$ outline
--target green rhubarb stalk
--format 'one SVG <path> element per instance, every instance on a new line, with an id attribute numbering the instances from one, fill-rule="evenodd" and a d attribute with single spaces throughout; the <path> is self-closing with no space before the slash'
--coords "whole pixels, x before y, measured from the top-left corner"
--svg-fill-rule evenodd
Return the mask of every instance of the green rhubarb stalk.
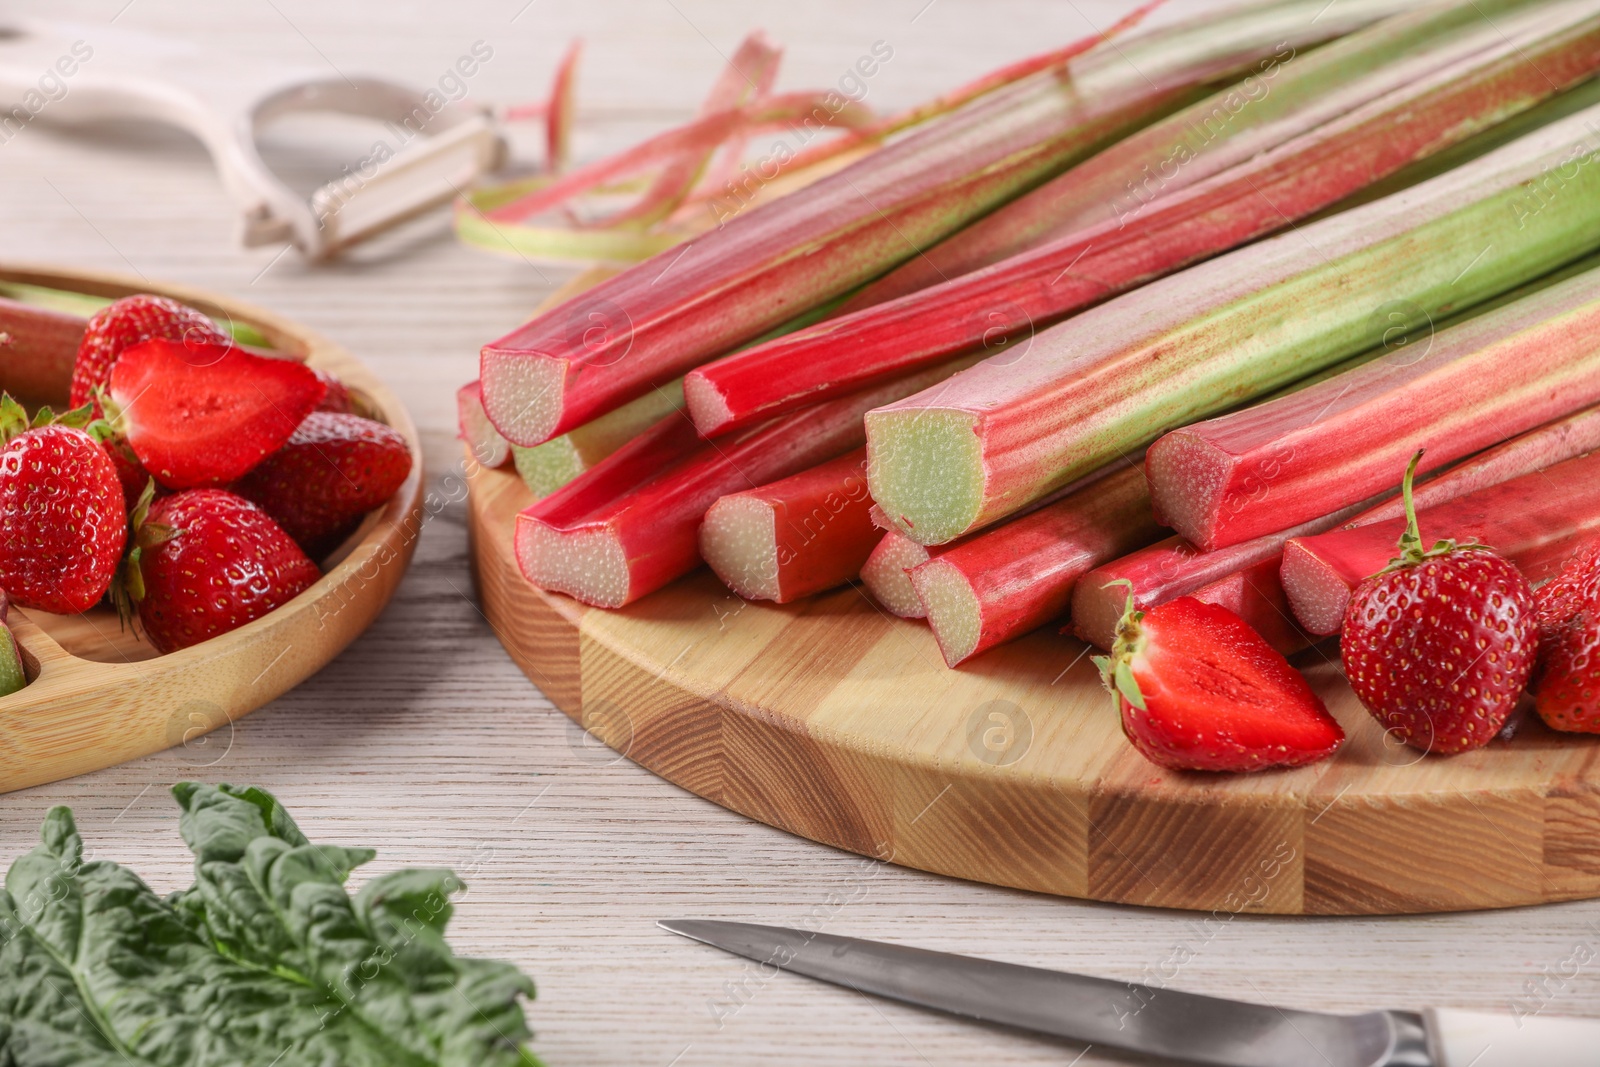
<path id="1" fill-rule="evenodd" d="M 934 388 L 866 415 L 873 497 L 897 528 L 924 543 L 941 543 L 1009 515 L 1081 475 L 1146 444 L 1160 434 L 1266 393 L 1378 344 L 1389 334 L 1483 301 L 1600 247 L 1600 167 L 1595 166 L 1600 109 L 1589 109 L 1529 135 L 1458 169 L 1390 197 L 1215 259 L 1110 301 L 1038 335 L 1023 355 L 992 359 Z"/>
<path id="2" fill-rule="evenodd" d="M 544 497 L 554 492 L 613 453 L 666 415 L 682 408 L 684 401 L 681 379 L 652 390 L 636 399 L 562 435 L 533 447 L 511 446 L 511 455 L 518 473 L 535 496 Z"/>
<path id="3" fill-rule="evenodd" d="M 83 293 L 12 281 L 0 281 L 0 296 L 22 303 L 33 305 L 65 314 L 87 318 L 113 302 L 115 298 Z M 265 349 L 274 348 L 269 338 L 253 326 L 228 317 L 218 321 L 218 326 L 240 344 Z"/>
<path id="4" fill-rule="evenodd" d="M 1372 99 L 1415 82 L 1432 71 L 1509 40 L 1530 23 L 1560 14 L 1538 0 L 1458 0 L 1396 15 L 1302 56 L 1291 45 L 1264 59 L 1248 77 L 1141 130 L 913 258 L 857 295 L 844 310 L 853 311 L 932 286 L 1077 232 L 1109 222 L 1128 226 L 1155 201 L 1221 172 Z"/>
<path id="5" fill-rule="evenodd" d="M 1349 30 L 1348 13 L 1317 19 L 1325 3 L 1276 3 L 1213 16 L 1088 53 L 1002 89 L 799 191 L 734 216 L 717 229 L 640 264 L 548 311 L 482 350 L 480 369 L 486 411 L 511 443 L 532 446 L 581 425 L 788 319 L 852 289 L 1089 154 L 1109 140 L 1181 101 L 1194 89 L 1289 42 L 1303 46 Z M 1368 22 L 1395 5 L 1368 1 L 1335 7 Z M 530 204 L 518 202 L 492 210 L 486 224 L 517 220 Z"/>

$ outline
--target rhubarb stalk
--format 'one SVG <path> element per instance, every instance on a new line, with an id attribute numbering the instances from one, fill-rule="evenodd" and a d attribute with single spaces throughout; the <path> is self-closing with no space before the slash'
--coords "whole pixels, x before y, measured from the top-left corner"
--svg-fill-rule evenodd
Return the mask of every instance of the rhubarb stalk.
<path id="1" fill-rule="evenodd" d="M 926 611 L 911 582 L 909 571 L 943 551 L 945 546 L 930 547 L 921 545 L 897 530 L 891 528 L 882 532 L 882 537 L 861 568 L 860 578 L 873 598 L 885 609 L 898 617 L 920 619 L 926 617 Z"/>
<path id="2" fill-rule="evenodd" d="M 467 444 L 475 460 L 485 468 L 500 468 L 511 459 L 511 446 L 488 419 L 482 404 L 480 382 L 473 381 L 457 390 L 458 438 Z"/>
<path id="3" fill-rule="evenodd" d="M 1536 0 L 1459 0 L 1399 13 L 1301 57 L 1288 45 L 1241 82 L 1158 121 L 992 213 L 871 284 L 853 299 L 848 311 L 880 303 L 990 265 L 1070 234 L 1107 223 L 1130 224 L 1160 198 L 1202 181 L 1385 92 L 1403 87 L 1488 46 L 1503 46 L 1540 21 L 1552 25 L 1573 15 Z"/>
<path id="4" fill-rule="evenodd" d="M 707 510 L 721 496 L 777 480 L 860 446 L 864 435 L 861 415 L 872 407 L 921 388 L 967 363 L 960 361 L 782 417 L 746 433 L 713 442 L 695 441 L 692 424 L 680 414 L 670 415 L 646 436 L 628 445 L 551 496 L 518 514 L 514 545 L 523 575 L 536 586 L 566 593 L 593 606 L 616 608 L 627 604 L 691 570 L 700 562 L 696 533 Z"/>
<path id="5" fill-rule="evenodd" d="M 843 294 L 1091 152 L 1112 137 L 1181 100 L 1193 87 L 1261 57 L 1284 41 L 1283 15 L 1291 11 L 1303 22 L 1286 36 L 1304 43 L 1337 35 L 1341 8 L 1360 9 L 1366 22 L 1388 5 L 1336 5 L 1334 19 L 1315 19 L 1317 3 L 1286 3 L 1209 17 L 1130 40 L 1117 49 L 1099 48 L 999 90 L 796 192 L 736 215 L 717 229 L 658 255 L 573 298 L 483 349 L 480 368 L 486 409 L 500 431 L 515 444 L 533 445 L 564 432 L 833 297 Z"/>
<path id="6" fill-rule="evenodd" d="M 29 401 L 40 401 L 52 397 L 65 397 L 71 377 L 74 361 L 87 322 L 81 316 L 0 297 L 0 390 Z"/>
<path id="7" fill-rule="evenodd" d="M 1148 491 L 1141 468 L 1132 465 L 1050 505 L 973 538 L 912 569 L 910 578 L 947 664 L 952 667 L 996 645 L 1014 639 L 1060 616 L 1069 604 L 1076 581 L 1099 564 L 1161 536 L 1150 514 Z"/>
<path id="8" fill-rule="evenodd" d="M 1445 538 L 1483 543 L 1514 563 L 1533 583 L 1551 577 L 1567 559 L 1600 532 L 1600 453 L 1590 453 L 1417 512 L 1424 545 Z M 1383 569 L 1395 555 L 1395 545 L 1407 524 L 1404 516 L 1289 541 L 1285 547 L 1281 579 L 1298 621 L 1313 634 L 1338 633 L 1353 591 L 1363 580 Z"/>
<path id="9" fill-rule="evenodd" d="M 1485 24 L 1479 33 L 1495 43 L 1372 100 L 1368 82 L 1392 83 L 1389 71 L 1357 81 L 1327 96 L 1348 102 L 1347 113 L 1178 195 L 1167 195 L 1132 222 L 1084 228 L 994 266 L 877 306 L 828 321 L 694 369 L 684 380 L 689 410 L 704 435 L 726 432 L 980 345 L 1007 364 L 1029 359 L 1030 331 L 1207 256 L 1241 245 L 1342 199 L 1362 186 L 1528 107 L 1600 69 L 1600 5 L 1589 3 L 1590 16 L 1579 25 L 1549 29 L 1550 12 L 1540 12 L 1538 28 L 1507 39 Z M 1410 66 L 1439 61 L 1426 52 Z"/>
<path id="10" fill-rule="evenodd" d="M 884 534 L 871 521 L 866 481 L 864 448 L 771 484 L 721 497 L 707 511 L 698 536 L 701 555 L 720 579 L 741 597 L 785 603 L 841 585 L 855 578 Z"/>
<path id="11" fill-rule="evenodd" d="M 654 389 L 636 399 L 560 436 L 533 447 L 509 446 L 517 472 L 534 495 L 540 497 L 549 495 L 601 461 L 665 416 L 679 410 L 683 405 L 682 383 L 681 379 Z"/>
<path id="12" fill-rule="evenodd" d="M 1474 162 L 1387 198 L 1234 252 L 1124 295 L 1036 336 L 1022 358 L 994 358 L 934 389 L 869 413 L 867 420 L 872 495 L 899 529 L 924 543 L 940 543 L 995 521 L 1153 437 L 1282 386 L 1378 344 L 1398 317 L 1406 328 L 1491 297 L 1600 247 L 1600 167 L 1595 167 L 1592 124 L 1600 121 L 1598 107 L 1538 130 Z"/>
<path id="13" fill-rule="evenodd" d="M 1558 417 L 1600 401 L 1600 269 L 1570 279 L 1291 395 L 1166 434 L 1149 449 L 1148 469 L 1155 511 L 1162 522 L 1205 550 L 1237 543 L 1316 517 L 1374 495 L 1393 484 L 1393 472 L 1424 449 L 1424 471 L 1433 470 Z"/>

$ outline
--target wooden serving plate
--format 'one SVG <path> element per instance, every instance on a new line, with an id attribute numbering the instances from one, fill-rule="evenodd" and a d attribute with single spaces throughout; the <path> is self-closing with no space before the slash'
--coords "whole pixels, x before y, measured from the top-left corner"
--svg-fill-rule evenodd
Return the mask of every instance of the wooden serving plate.
<path id="1" fill-rule="evenodd" d="M 1166 772 L 1134 752 L 1082 643 L 1043 630 L 947 670 L 926 625 L 886 615 L 860 589 L 848 588 L 788 606 L 741 601 L 703 569 L 620 611 L 595 610 L 532 586 L 520 576 L 512 545 L 513 517 L 533 499 L 514 473 L 469 465 L 475 570 L 484 612 L 513 659 L 558 707 L 608 745 L 671 782 L 742 814 L 822 843 L 919 869 L 1000 885 L 1097 900 L 1233 914 L 1391 914 L 1494 908 L 1600 896 L 1600 737 L 1557 735 L 1531 717 L 1513 741 L 1454 758 L 1424 756 L 1385 734 L 1344 683 L 1332 646 L 1309 650 L 1297 661 L 1350 736 L 1333 760 L 1303 769 L 1230 776 Z"/>
<path id="2" fill-rule="evenodd" d="M 114 612 L 104 607 L 73 617 L 13 609 L 11 619 L 31 682 L 23 691 L 0 699 L 0 793 L 93 771 L 180 744 L 192 747 L 201 766 L 209 761 L 204 735 L 279 696 L 323 667 L 370 624 L 388 602 L 409 563 L 422 520 L 422 455 L 416 430 L 403 406 L 366 368 L 331 342 L 271 313 L 233 299 L 181 286 L 155 285 L 134 277 L 0 264 L 0 279 L 110 297 L 145 291 L 169 295 L 220 319 L 249 323 L 279 349 L 342 378 L 370 414 L 396 429 L 407 441 L 413 457 L 412 473 L 386 507 L 372 514 L 330 560 L 335 561 L 315 585 L 283 607 L 234 631 L 166 656 L 120 627 Z M 61 380 L 57 402 L 65 401 L 68 382 Z M 0 362 L 0 388 L 6 371 Z"/>

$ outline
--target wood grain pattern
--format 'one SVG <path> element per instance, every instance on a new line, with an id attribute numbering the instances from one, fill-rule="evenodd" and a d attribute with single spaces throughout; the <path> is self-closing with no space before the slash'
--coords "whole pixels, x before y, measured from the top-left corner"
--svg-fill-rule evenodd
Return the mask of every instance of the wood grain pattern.
<path id="1" fill-rule="evenodd" d="M 414 457 L 411 474 L 385 508 L 372 514 L 338 551 L 321 579 L 293 601 L 237 630 L 164 656 L 119 624 L 114 612 L 103 606 L 73 617 L 21 611 L 14 631 L 30 662 L 30 685 L 0 701 L 0 793 L 97 770 L 173 746 L 203 746 L 205 735 L 276 698 L 324 666 L 370 625 L 392 596 L 412 556 L 421 520 L 422 455 L 415 428 L 399 401 L 354 359 L 323 338 L 259 308 L 185 287 L 161 286 L 136 278 L 12 265 L 0 267 L 0 279 L 113 297 L 149 290 L 173 296 L 222 321 L 237 320 L 257 327 L 275 347 L 342 378 L 366 407 L 404 436 Z M 65 400 L 66 381 L 61 381 L 57 403 Z"/>
<path id="2" fill-rule="evenodd" d="M 1243 777 L 1165 772 L 1131 750 L 1081 642 L 1040 632 L 947 671 L 927 626 L 879 610 L 859 588 L 841 589 L 786 606 L 741 601 L 703 569 L 619 612 L 591 609 L 522 580 L 512 545 L 514 516 L 534 500 L 514 472 L 479 469 L 468 456 L 472 546 L 485 615 L 516 662 L 562 710 L 611 747 L 685 788 L 769 825 L 863 855 L 976 881 L 1112 902 L 1235 914 L 1395 914 L 1494 908 L 1600 896 L 1600 838 L 1593 834 L 1591 797 L 1600 794 L 1600 738 L 1556 734 L 1531 717 L 1515 742 L 1452 759 L 1426 757 L 1388 737 L 1363 709 L 1324 649 L 1309 650 L 1301 663 L 1350 737 L 1334 762 Z M 962 823 L 917 824 L 949 790 L 960 790 Z M 550 296 L 548 307 L 604 279 L 610 272 L 589 271 Z"/>

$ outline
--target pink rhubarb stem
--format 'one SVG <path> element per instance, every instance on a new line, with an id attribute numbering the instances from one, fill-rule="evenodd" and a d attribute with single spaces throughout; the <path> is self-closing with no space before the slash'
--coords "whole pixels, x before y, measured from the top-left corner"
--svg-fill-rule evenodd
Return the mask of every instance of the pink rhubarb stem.
<path id="1" fill-rule="evenodd" d="M 1014 639 L 1060 616 L 1068 607 L 1077 581 L 1099 564 L 1159 537 L 1162 532 L 1150 516 L 1148 491 L 1141 468 L 1131 465 L 1047 506 L 953 546 L 914 568 L 909 575 L 947 664 L 952 667 L 996 645 Z"/>
<path id="2" fill-rule="evenodd" d="M 860 446 L 865 438 L 861 418 L 870 407 L 927 386 L 970 362 L 958 361 L 776 419 L 751 431 L 716 441 L 696 441 L 692 425 L 680 414 L 670 415 L 644 438 L 634 441 L 518 516 L 514 547 L 524 576 L 536 586 L 567 593 L 592 606 L 619 608 L 687 573 L 701 561 L 696 534 L 706 511 L 721 497 L 780 479 Z"/>
<path id="3" fill-rule="evenodd" d="M 42 401 L 67 396 L 76 355 L 86 326 L 86 320 L 78 316 L 0 297 L 0 390 L 29 401 Z"/>
<path id="4" fill-rule="evenodd" d="M 469 446 L 475 459 L 481 466 L 493 469 L 506 465 L 511 459 L 510 445 L 494 427 L 483 410 L 480 383 L 475 380 L 457 390 L 458 437 Z"/>
<path id="5" fill-rule="evenodd" d="M 1600 453 L 1593 453 L 1418 511 L 1424 545 L 1446 538 L 1483 543 L 1514 563 L 1536 584 L 1552 576 L 1567 559 L 1600 531 Z M 1282 581 L 1297 619 L 1310 633 L 1324 635 L 1339 632 L 1355 586 L 1384 568 L 1398 553 L 1397 542 L 1405 526 L 1405 518 L 1394 518 L 1288 541 L 1283 554 Z"/>
<path id="6" fill-rule="evenodd" d="M 1167 195 L 1126 226 L 1112 221 L 1077 231 L 1000 263 L 736 353 L 691 371 L 684 379 L 687 407 L 704 435 L 721 434 L 978 346 L 1004 363 L 1027 361 L 1032 330 L 1217 252 L 1233 248 L 1315 212 L 1402 168 L 1526 108 L 1600 69 L 1599 19 L 1582 35 L 1563 36 L 1528 55 L 1510 42 L 1491 52 L 1497 59 L 1475 56 L 1397 90 L 1182 193 Z"/>
<path id="7" fill-rule="evenodd" d="M 721 497 L 708 509 L 699 534 L 700 553 L 720 579 L 741 597 L 785 603 L 844 584 L 855 578 L 884 533 L 871 522 L 865 470 L 865 449 L 860 449 L 768 485 Z"/>

